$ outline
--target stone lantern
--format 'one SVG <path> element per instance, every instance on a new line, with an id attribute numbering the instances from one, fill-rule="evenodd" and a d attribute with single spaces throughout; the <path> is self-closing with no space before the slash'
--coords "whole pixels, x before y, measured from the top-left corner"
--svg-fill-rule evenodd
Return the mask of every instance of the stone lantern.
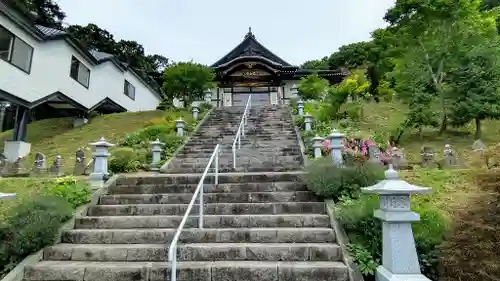
<path id="1" fill-rule="evenodd" d="M 363 193 L 378 194 L 380 197 L 380 208 L 374 212 L 374 216 L 378 218 L 382 221 L 382 265 L 377 268 L 376 281 L 431 281 L 421 273 L 415 243 L 414 237 L 412 232 L 411 223 L 420 220 L 419 214 L 412 212 L 410 206 L 410 195 L 418 193 L 430 193 L 430 189 L 423 187 L 412 185 L 405 181 L 400 179 L 397 171 L 393 169 L 393 165 L 390 163 L 389 168 L 385 173 L 385 179 L 375 185 L 361 189 Z"/>
<path id="2" fill-rule="evenodd" d="M 192 108 L 192 112 L 194 120 L 198 120 L 199 111 L 199 107 L 197 106 L 193 106 Z"/>
<path id="3" fill-rule="evenodd" d="M 307 113 L 307 114 L 304 115 L 304 121 L 305 131 L 307 131 L 307 132 L 312 130 L 312 128 L 313 116 Z"/>
<path id="4" fill-rule="evenodd" d="M 179 120 L 176 120 L 176 127 L 177 131 L 176 135 L 183 138 L 184 134 L 185 121 L 181 119 L 177 119 Z"/>
<path id="5" fill-rule="evenodd" d="M 299 100 L 297 105 L 298 111 L 299 116 L 303 116 L 304 114 L 304 102 L 301 100 Z"/>
<path id="6" fill-rule="evenodd" d="M 205 102 L 211 104 L 212 98 L 212 93 L 210 89 L 207 89 L 205 92 Z"/>
<path id="7" fill-rule="evenodd" d="M 324 138 L 322 138 L 317 135 L 312 139 L 313 143 L 313 155 L 315 159 L 323 157 L 322 156 L 322 151 Z"/>
<path id="8" fill-rule="evenodd" d="M 90 175 L 90 179 L 96 181 L 101 181 L 105 179 L 108 175 L 108 158 L 110 155 L 109 148 L 115 145 L 110 143 L 106 142 L 103 136 L 101 139 L 94 143 L 89 143 L 89 145 L 94 146 L 95 150 L 93 154 L 94 158 L 94 167 L 92 172 Z"/>
<path id="9" fill-rule="evenodd" d="M 342 156 L 343 148 L 343 139 L 345 135 L 335 129 L 333 129 L 331 133 L 328 137 L 326 138 L 330 140 L 331 144 L 331 155 L 333 163 L 338 167 L 343 167 L 343 154 Z"/>
<path id="10" fill-rule="evenodd" d="M 155 141 L 151 142 L 151 147 L 152 157 L 151 168 L 152 170 L 156 169 L 161 160 L 161 154 L 163 150 L 162 147 L 164 144 L 157 138 Z"/>

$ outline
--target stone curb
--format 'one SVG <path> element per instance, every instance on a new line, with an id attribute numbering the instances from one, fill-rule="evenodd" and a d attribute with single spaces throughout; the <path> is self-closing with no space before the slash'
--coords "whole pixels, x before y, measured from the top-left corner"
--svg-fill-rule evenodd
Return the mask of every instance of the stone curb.
<path id="1" fill-rule="evenodd" d="M 170 164 L 176 157 L 184 147 L 190 140 L 192 135 L 198 131 L 201 126 L 208 118 L 212 113 L 216 107 L 214 106 L 208 111 L 196 126 L 192 133 L 185 140 L 182 144 L 182 145 L 177 148 L 170 159 L 169 159 L 160 167 L 158 172 L 161 173 L 165 173 L 167 169 Z"/>
<path id="2" fill-rule="evenodd" d="M 309 165 L 309 159 L 307 158 L 305 146 L 302 139 L 299 128 L 295 124 L 295 118 L 293 115 L 291 110 L 289 110 L 288 113 L 290 114 L 296 137 L 301 151 L 301 155 L 303 160 L 303 166 L 306 167 Z"/>
<path id="3" fill-rule="evenodd" d="M 99 199 L 101 195 L 106 194 L 109 187 L 115 184 L 120 175 L 115 175 L 97 189 L 93 189 L 93 193 L 90 202 L 77 208 L 72 218 L 62 225 L 57 235 L 55 240 L 54 245 L 61 242 L 61 235 L 63 231 L 68 230 L 74 229 L 75 223 L 76 218 L 81 217 L 86 215 L 88 207 L 97 204 Z M 24 259 L 3 278 L 0 281 L 22 281 L 24 278 L 24 270 L 26 266 L 30 266 L 34 265 L 43 259 L 43 249 L 30 255 Z"/>
<path id="4" fill-rule="evenodd" d="M 327 212 L 330 218 L 330 221 L 337 238 L 337 242 L 341 248 L 342 252 L 342 259 L 348 268 L 349 281 L 363 281 L 364 279 L 359 267 L 355 264 L 353 259 L 350 255 L 347 249 L 347 245 L 349 244 L 349 239 L 345 231 L 335 217 L 335 213 L 334 206 L 335 204 L 333 200 L 328 199 L 324 201 L 326 205 Z"/>

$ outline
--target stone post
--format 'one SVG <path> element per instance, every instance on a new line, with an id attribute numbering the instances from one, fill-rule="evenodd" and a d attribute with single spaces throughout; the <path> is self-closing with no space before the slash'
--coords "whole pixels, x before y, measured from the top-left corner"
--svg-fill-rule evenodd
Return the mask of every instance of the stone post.
<path id="1" fill-rule="evenodd" d="M 317 135 L 312 139 L 313 143 L 313 155 L 315 159 L 323 157 L 322 156 L 322 151 L 324 138 L 322 138 Z"/>
<path id="2" fill-rule="evenodd" d="M 193 106 L 192 108 L 192 112 L 194 120 L 198 120 L 199 110 L 198 106 Z"/>
<path id="3" fill-rule="evenodd" d="M 210 89 L 206 89 L 208 90 L 205 93 L 205 102 L 211 104 L 212 98 L 212 93 Z"/>
<path id="4" fill-rule="evenodd" d="M 94 167 L 92 172 L 90 175 L 90 180 L 95 181 L 103 181 L 108 175 L 108 158 L 110 155 L 109 148 L 115 145 L 110 143 L 106 142 L 103 136 L 99 141 L 88 144 L 96 148 L 93 154 L 94 158 Z"/>
<path id="5" fill-rule="evenodd" d="M 312 130 L 312 128 L 313 116 L 307 113 L 307 114 L 304 115 L 304 121 L 305 131 L 307 132 Z"/>
<path id="6" fill-rule="evenodd" d="M 333 129 L 331 133 L 328 137 L 326 138 L 330 140 L 331 144 L 331 155 L 333 163 L 338 167 L 343 167 L 343 157 L 342 153 L 344 148 L 342 142 L 345 135 L 335 129 Z"/>
<path id="7" fill-rule="evenodd" d="M 11 104 L 8 102 L 0 102 L 0 132 L 3 132 L 4 124 L 4 122 L 6 110 Z"/>
<path id="8" fill-rule="evenodd" d="M 429 193 L 431 189 L 413 185 L 400 179 L 397 171 L 393 169 L 393 165 L 390 163 L 389 168 L 385 173 L 385 179 L 374 185 L 369 187 L 363 188 L 361 192 L 380 195 L 380 208 L 374 212 L 374 216 L 382 220 L 382 265 L 377 268 L 376 281 L 431 281 L 421 274 L 411 223 L 420 220 L 419 214 L 412 212 L 410 206 L 410 195 L 417 193 Z"/>
<path id="9" fill-rule="evenodd" d="M 301 100 L 299 100 L 297 105 L 298 111 L 299 116 L 303 116 L 304 114 L 304 102 Z"/>
<path id="10" fill-rule="evenodd" d="M 162 147 L 164 145 L 158 138 L 153 142 L 151 144 L 152 160 L 151 165 L 151 169 L 156 171 L 161 160 L 161 154 L 163 150 Z"/>
<path id="11" fill-rule="evenodd" d="M 181 119 L 177 119 L 179 120 L 176 120 L 176 125 L 177 133 L 176 135 L 183 138 L 184 134 L 185 121 Z"/>

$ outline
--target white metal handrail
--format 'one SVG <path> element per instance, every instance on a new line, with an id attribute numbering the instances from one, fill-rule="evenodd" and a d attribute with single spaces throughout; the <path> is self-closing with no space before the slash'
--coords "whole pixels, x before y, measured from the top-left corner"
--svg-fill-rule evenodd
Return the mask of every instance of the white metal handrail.
<path id="1" fill-rule="evenodd" d="M 177 243 L 186 222 L 193 207 L 194 203 L 199 195 L 199 209 L 198 228 L 201 229 L 203 228 L 203 220 L 204 214 L 203 207 L 204 181 L 213 162 L 215 159 L 215 180 L 214 182 L 216 186 L 218 184 L 219 164 L 219 156 L 220 146 L 221 145 L 217 144 L 198 184 L 192 198 L 190 202 L 179 226 L 170 244 L 168 252 L 168 260 L 171 264 L 171 281 L 176 281 L 177 255 Z"/>
<path id="2" fill-rule="evenodd" d="M 252 95 L 250 95 L 246 103 L 245 107 L 239 126 L 232 144 L 233 164 L 233 169 L 236 169 L 236 144 L 238 144 L 238 149 L 241 149 L 241 139 L 242 135 L 244 138 L 245 134 L 245 127 L 248 123 L 248 120 L 249 110 L 251 106 L 251 99 Z"/>

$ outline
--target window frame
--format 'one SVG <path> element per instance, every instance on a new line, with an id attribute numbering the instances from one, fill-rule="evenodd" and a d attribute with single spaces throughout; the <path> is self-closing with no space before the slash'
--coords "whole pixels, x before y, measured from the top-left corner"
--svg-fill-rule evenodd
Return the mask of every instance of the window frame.
<path id="1" fill-rule="evenodd" d="M 74 80 L 87 89 L 89 89 L 91 72 L 90 68 L 86 66 L 83 62 L 76 57 L 77 56 L 72 55 L 70 65 L 70 71 L 69 76 Z M 82 66 L 83 67 L 88 71 L 88 75 L 87 82 L 86 80 L 87 85 L 79 80 L 79 77 Z M 73 68 L 74 62 L 77 62 L 76 77 L 73 77 Z"/>
<path id="2" fill-rule="evenodd" d="M 124 94 L 132 100 L 134 100 L 135 102 L 136 87 L 126 79 L 124 81 Z M 129 88 L 130 86 L 133 90 L 133 96 L 130 95 L 130 88 Z"/>
<path id="3" fill-rule="evenodd" d="M 17 36 L 9 30 L 3 26 L 1 24 L 0 26 L 0 32 L 4 32 L 10 36 L 11 38 L 10 44 L 8 52 L 8 57 L 7 59 L 1 58 L 0 59 L 1 60 L 6 62 L 24 72 L 29 75 L 31 72 L 34 53 L 34 47 L 29 44 L 25 41 Z M 27 46 L 28 46 L 31 52 L 30 53 L 30 57 L 28 66 L 27 68 L 29 69 L 24 69 L 20 66 L 14 63 L 12 59 L 16 44 L 16 41 L 19 41 L 23 43 Z"/>

